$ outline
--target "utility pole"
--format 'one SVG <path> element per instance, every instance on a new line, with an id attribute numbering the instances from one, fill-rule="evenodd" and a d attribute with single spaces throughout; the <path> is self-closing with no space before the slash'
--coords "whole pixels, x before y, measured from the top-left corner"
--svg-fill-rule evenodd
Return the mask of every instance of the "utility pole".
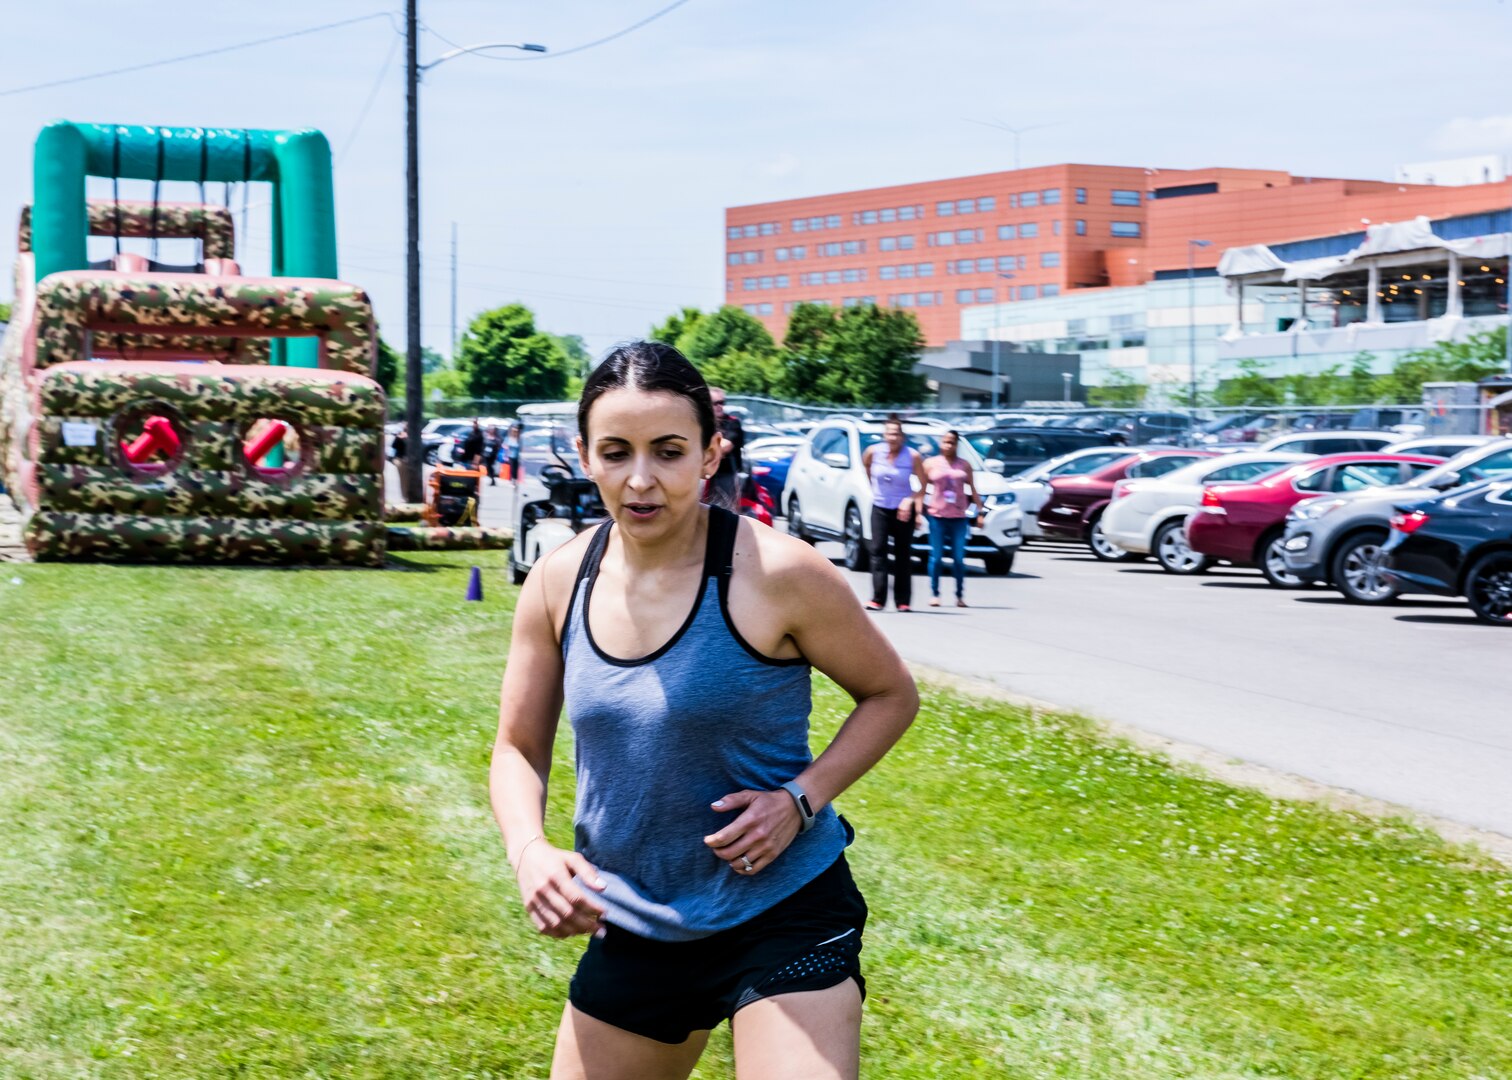
<path id="1" fill-rule="evenodd" d="M 457 225 L 453 220 L 451 224 L 451 283 L 450 338 L 450 359 L 455 367 L 458 345 L 457 312 Z"/>
<path id="2" fill-rule="evenodd" d="M 404 501 L 411 503 L 423 502 L 423 378 L 420 301 L 418 120 L 418 88 L 420 71 L 418 61 L 417 0 L 405 0 L 406 57 L 406 177 L 407 233 L 406 271 L 407 287 L 407 344 L 405 377 L 406 395 L 406 455 L 402 466 L 401 485 Z"/>

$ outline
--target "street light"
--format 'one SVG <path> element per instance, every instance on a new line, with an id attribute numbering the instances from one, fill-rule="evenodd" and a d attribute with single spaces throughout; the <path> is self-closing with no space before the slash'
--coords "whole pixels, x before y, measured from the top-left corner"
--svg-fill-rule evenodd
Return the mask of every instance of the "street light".
<path id="1" fill-rule="evenodd" d="M 427 65 L 418 62 L 418 0 L 406 0 L 406 171 L 407 239 L 406 271 L 407 287 L 407 347 L 405 377 L 406 399 L 406 454 L 401 470 L 401 484 L 404 501 L 412 503 L 423 501 L 423 375 L 420 310 L 418 115 L 418 88 L 421 74 L 457 56 L 489 50 L 507 48 L 539 53 L 547 52 L 546 46 L 530 43 L 483 43 L 453 48 Z"/>
<path id="2" fill-rule="evenodd" d="M 1197 406 L 1197 382 L 1195 308 L 1195 269 L 1194 258 L 1196 249 L 1210 246 L 1211 242 L 1207 240 L 1188 239 L 1188 269 L 1189 297 L 1188 309 L 1189 323 L 1189 362 L 1190 368 L 1189 409 L 1196 411 Z"/>
<path id="3" fill-rule="evenodd" d="M 995 417 L 999 404 L 999 393 L 1000 387 L 999 366 L 1002 304 L 998 302 L 995 306 L 995 323 L 994 338 L 991 401 L 992 410 Z M 995 275 L 1004 280 L 1014 280 L 1015 274 L 1008 272 L 1000 272 Z"/>

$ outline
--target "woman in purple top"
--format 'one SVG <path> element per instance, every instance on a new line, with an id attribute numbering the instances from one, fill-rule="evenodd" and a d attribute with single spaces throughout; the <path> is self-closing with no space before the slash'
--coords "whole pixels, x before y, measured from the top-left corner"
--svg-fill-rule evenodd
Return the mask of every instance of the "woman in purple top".
<path id="1" fill-rule="evenodd" d="M 957 607 L 967 607 L 964 597 L 964 569 L 965 545 L 971 522 L 976 516 L 977 497 L 972 466 L 958 456 L 959 434 L 952 429 L 940 439 L 940 454 L 927 459 L 923 466 L 929 487 L 926 510 L 930 532 L 931 551 L 928 566 L 932 596 L 930 606 L 940 606 L 940 565 L 945 544 L 950 546 Z"/>
<path id="2" fill-rule="evenodd" d="M 911 611 L 911 555 L 912 537 L 922 512 L 922 494 L 925 482 L 921 455 L 907 445 L 901 420 L 894 414 L 884 422 L 882 443 L 868 446 L 862 455 L 862 464 L 871 480 L 872 500 L 869 546 L 874 598 L 865 606 L 874 612 L 884 608 L 887 600 L 889 538 L 893 548 L 893 590 L 896 609 L 901 612 Z"/>

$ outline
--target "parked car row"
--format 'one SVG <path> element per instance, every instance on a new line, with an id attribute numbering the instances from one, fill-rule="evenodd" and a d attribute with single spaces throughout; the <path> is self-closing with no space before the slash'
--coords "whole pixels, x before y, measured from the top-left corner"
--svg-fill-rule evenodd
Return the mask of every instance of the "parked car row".
<path id="1" fill-rule="evenodd" d="M 1029 538 L 1079 542 L 1103 561 L 1127 561 L 1153 556 L 1164 570 L 1177 575 L 1199 574 L 1219 563 L 1256 567 L 1274 587 L 1329 585 L 1355 604 L 1385 604 L 1404 594 L 1423 593 L 1463 596 L 1483 622 L 1512 626 L 1512 440 L 1495 436 L 1468 436 L 1426 445 L 1427 439 L 1389 444 L 1382 450 L 1324 454 L 1298 453 L 1280 438 L 1258 450 L 1236 453 L 1157 447 L 1079 451 L 1007 481 L 1031 521 L 1024 530 Z"/>

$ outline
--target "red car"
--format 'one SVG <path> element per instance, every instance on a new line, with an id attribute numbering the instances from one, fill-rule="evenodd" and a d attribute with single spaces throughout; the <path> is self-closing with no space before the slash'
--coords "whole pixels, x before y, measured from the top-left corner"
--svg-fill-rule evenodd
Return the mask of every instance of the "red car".
<path id="1" fill-rule="evenodd" d="M 1188 542 L 1195 552 L 1242 565 L 1257 565 L 1272 585 L 1285 588 L 1298 587 L 1303 582 L 1287 570 L 1280 546 L 1288 511 L 1301 500 L 1326 494 L 1399 484 L 1440 463 L 1443 459 L 1414 455 L 1354 452 L 1323 456 L 1301 462 L 1253 483 L 1215 485 L 1204 490 L 1197 512 L 1189 517 L 1186 528 Z"/>
<path id="2" fill-rule="evenodd" d="M 1045 538 L 1085 542 L 1096 557 L 1104 561 L 1129 561 L 1144 558 L 1125 551 L 1109 541 L 1102 533 L 1099 520 L 1111 499 L 1115 483 L 1121 479 L 1156 477 L 1202 458 L 1214 456 L 1213 451 L 1171 448 L 1137 450 L 1085 475 L 1058 477 L 1047 482 L 1052 492 L 1036 517 Z"/>

